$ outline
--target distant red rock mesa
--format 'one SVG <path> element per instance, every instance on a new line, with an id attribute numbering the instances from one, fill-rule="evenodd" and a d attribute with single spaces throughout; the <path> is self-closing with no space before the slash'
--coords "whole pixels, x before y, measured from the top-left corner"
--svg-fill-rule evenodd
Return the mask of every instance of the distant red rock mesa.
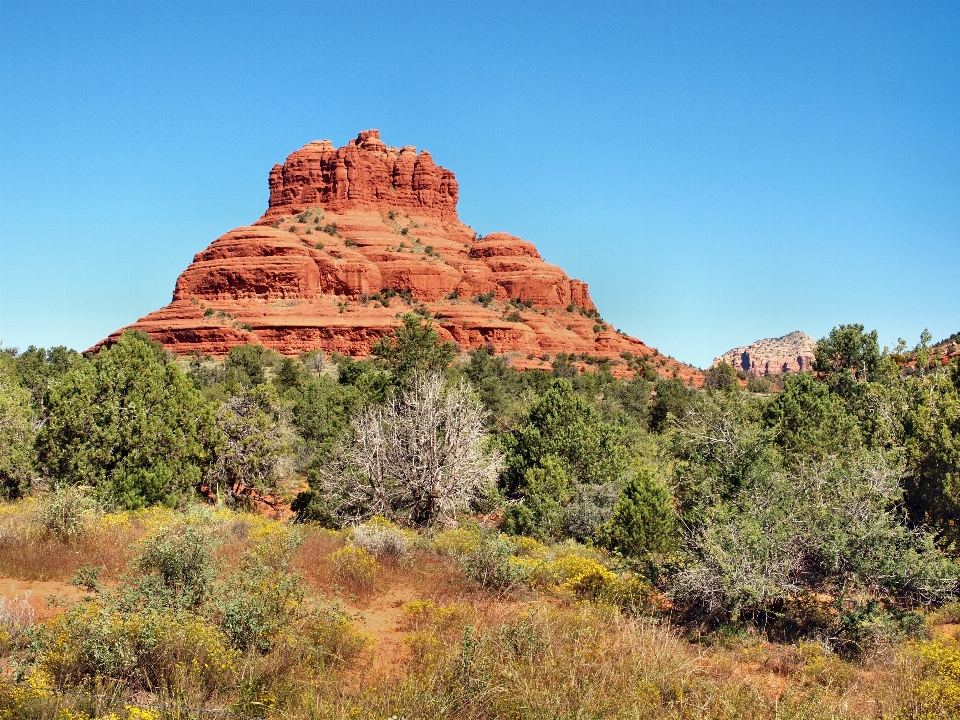
<path id="1" fill-rule="evenodd" d="M 763 339 L 746 346 L 733 349 L 714 359 L 714 366 L 726 362 L 738 370 L 742 370 L 760 375 L 769 375 L 812 370 L 816 341 L 809 335 L 800 331 L 796 331 L 780 337 Z"/>
<path id="2" fill-rule="evenodd" d="M 517 368 L 548 367 L 548 358 L 562 352 L 610 359 L 617 375 L 631 374 L 620 356 L 625 352 L 648 360 L 660 374 L 700 384 L 700 371 L 662 355 L 639 340 L 618 332 L 598 316 L 585 282 L 569 278 L 561 268 L 544 262 L 534 245 L 504 232 L 480 237 L 457 218 L 458 188 L 454 173 L 435 164 L 430 154 L 408 145 L 399 149 L 383 144 L 377 130 L 367 130 L 338 150 L 327 140 L 308 143 L 269 172 L 269 208 L 255 224 L 227 232 L 198 254 L 177 280 L 171 304 L 110 335 L 96 347 L 114 342 L 124 329 L 142 330 L 177 354 L 201 353 L 221 356 L 237 344 L 258 343 L 287 355 L 316 350 L 359 357 L 369 355 L 373 343 L 400 324 L 399 316 L 414 311 L 431 318 L 440 335 L 465 350 L 485 346 L 509 355 Z"/>

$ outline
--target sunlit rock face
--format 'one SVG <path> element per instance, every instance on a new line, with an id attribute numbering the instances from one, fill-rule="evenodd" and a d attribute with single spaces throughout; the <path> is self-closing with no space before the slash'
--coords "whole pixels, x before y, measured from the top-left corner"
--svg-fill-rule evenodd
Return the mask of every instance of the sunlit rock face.
<path id="1" fill-rule="evenodd" d="M 797 372 L 812 369 L 816 342 L 812 337 L 800 331 L 796 331 L 778 338 L 769 338 L 757 341 L 747 346 L 735 348 L 714 359 L 714 366 L 725 361 L 736 369 L 761 375 L 780 374 L 790 372 Z"/>

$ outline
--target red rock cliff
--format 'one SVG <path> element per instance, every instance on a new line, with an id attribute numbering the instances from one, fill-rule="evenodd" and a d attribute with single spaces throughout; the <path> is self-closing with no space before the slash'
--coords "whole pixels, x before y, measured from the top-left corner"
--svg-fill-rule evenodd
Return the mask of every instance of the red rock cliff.
<path id="1" fill-rule="evenodd" d="M 424 150 L 418 154 L 413 146 L 405 146 L 399 149 L 387 146 L 381 141 L 377 130 L 367 130 L 342 148 L 335 149 L 329 140 L 313 141 L 289 156 L 283 165 L 275 165 L 270 174 L 270 200 L 266 218 L 272 219 L 299 212 L 308 207 L 319 205 L 333 212 L 358 209 L 389 207 L 442 219 L 457 220 L 458 185 L 452 172 L 434 164 L 431 155 Z"/>
<path id="2" fill-rule="evenodd" d="M 517 367 L 547 366 L 547 358 L 561 352 L 607 358 L 619 364 L 622 352 L 650 359 L 661 373 L 701 382 L 700 372 L 661 355 L 640 341 L 620 333 L 601 320 L 584 283 L 543 260 L 534 245 L 503 232 L 480 237 L 457 218 L 458 185 L 452 172 L 436 165 L 428 153 L 387 147 L 372 129 L 338 150 L 328 141 L 308 143 L 270 171 L 270 207 L 253 226 L 237 228 L 214 240 L 177 279 L 172 303 L 129 326 L 144 331 L 179 355 L 197 351 L 221 356 L 239 343 L 260 343 L 289 355 L 317 349 L 356 356 L 368 355 L 374 342 L 399 324 L 400 315 L 413 311 L 432 316 L 440 334 L 467 349 L 488 345 L 502 353 L 510 353 Z M 627 372 L 626 363 L 613 367 L 619 375 Z M 113 342 L 121 329 L 102 342 Z"/>

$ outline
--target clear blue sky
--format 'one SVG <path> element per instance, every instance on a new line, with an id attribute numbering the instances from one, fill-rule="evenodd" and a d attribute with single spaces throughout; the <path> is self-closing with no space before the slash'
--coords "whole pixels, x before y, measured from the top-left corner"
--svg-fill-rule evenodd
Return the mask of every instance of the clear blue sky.
<path id="1" fill-rule="evenodd" d="M 461 188 L 460 217 L 479 232 L 507 231 L 534 242 L 548 261 L 587 281 L 604 318 L 680 360 L 703 366 L 731 347 L 801 329 L 819 338 L 838 323 L 859 322 L 879 330 L 882 343 L 916 339 L 926 326 L 937 339 L 960 330 L 960 3 L 727 2 L 583 3 L 74 2 L 50 3 L 3 0 L 0 4 L 0 338 L 5 346 L 65 344 L 83 350 L 113 330 L 169 302 L 176 277 L 192 257 L 223 232 L 256 219 L 266 207 L 268 169 L 309 140 L 327 138 L 341 146 L 363 129 L 378 128 L 388 145 L 415 144 L 456 173 Z"/>

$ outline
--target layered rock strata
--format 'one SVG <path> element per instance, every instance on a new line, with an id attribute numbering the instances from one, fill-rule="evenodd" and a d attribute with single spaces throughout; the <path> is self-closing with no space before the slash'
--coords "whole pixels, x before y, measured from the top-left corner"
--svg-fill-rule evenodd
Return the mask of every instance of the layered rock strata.
<path id="1" fill-rule="evenodd" d="M 177 280 L 172 303 L 103 340 L 110 344 L 126 329 L 143 330 L 173 352 L 224 355 L 234 344 L 259 343 L 288 355 L 315 350 L 354 356 L 369 355 L 372 344 L 399 324 L 401 315 L 412 312 L 431 317 L 440 334 L 465 350 L 485 346 L 510 355 L 516 367 L 547 366 L 550 357 L 562 352 L 620 361 L 622 353 L 648 358 L 662 374 L 700 383 L 702 374 L 619 332 L 600 319 L 585 282 L 569 278 L 562 269 L 544 261 L 533 244 L 502 232 L 480 237 L 457 217 L 458 186 L 452 172 L 436 165 L 427 152 L 386 146 L 372 129 L 338 150 L 328 141 L 310 142 L 271 170 L 269 208 L 255 224 L 227 232 L 199 254 Z M 615 373 L 627 373 L 627 364 L 614 365 Z"/>
<path id="2" fill-rule="evenodd" d="M 714 365 L 724 362 L 728 363 L 736 369 L 761 375 L 778 374 L 811 370 L 813 365 L 816 342 L 811 336 L 799 330 L 780 337 L 763 339 L 746 346 L 733 349 L 714 359 Z"/>

